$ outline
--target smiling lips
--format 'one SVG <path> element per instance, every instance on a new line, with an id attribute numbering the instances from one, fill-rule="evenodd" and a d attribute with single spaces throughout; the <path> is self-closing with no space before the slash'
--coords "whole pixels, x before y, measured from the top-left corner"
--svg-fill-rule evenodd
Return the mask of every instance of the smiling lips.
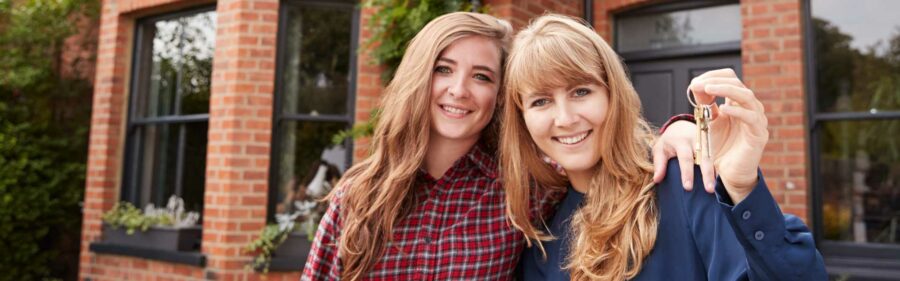
<path id="1" fill-rule="evenodd" d="M 445 113 L 449 113 L 451 116 L 456 117 L 463 117 L 468 114 L 472 112 L 471 110 L 468 110 L 448 105 L 440 105 L 440 107 Z"/>
<path id="2" fill-rule="evenodd" d="M 552 139 L 556 141 L 565 145 L 574 145 L 580 143 L 585 139 L 591 134 L 593 130 L 589 130 L 575 135 L 560 137 L 552 137 Z"/>

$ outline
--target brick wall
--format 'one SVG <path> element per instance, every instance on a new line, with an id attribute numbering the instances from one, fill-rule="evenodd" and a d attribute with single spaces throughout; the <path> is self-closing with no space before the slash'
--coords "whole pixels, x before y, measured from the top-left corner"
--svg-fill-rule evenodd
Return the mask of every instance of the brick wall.
<path id="1" fill-rule="evenodd" d="M 112 207 L 119 197 L 123 137 L 130 68 L 134 22 L 139 17 L 175 11 L 193 6 L 206 5 L 210 1 L 103 1 L 90 142 L 79 275 L 81 279 L 102 280 L 155 280 L 159 279 L 184 280 L 245 280 L 257 274 L 243 270 L 251 256 L 242 252 L 243 246 L 257 235 L 265 224 L 274 80 L 278 0 L 228 0 L 218 2 L 215 57 L 213 66 L 205 195 L 202 252 L 207 257 L 207 265 L 203 268 L 137 258 L 93 253 L 88 250 L 90 242 L 100 239 L 101 213 Z"/>
<path id="2" fill-rule="evenodd" d="M 102 280 L 297 280 L 300 272 L 257 274 L 243 270 L 251 256 L 241 251 L 242 247 L 256 236 L 265 223 L 268 188 L 268 173 L 272 124 L 278 0 L 224 0 L 217 3 L 218 20 L 210 111 L 202 253 L 208 258 L 204 268 L 122 256 L 91 253 L 88 249 L 89 243 L 100 238 L 100 215 L 117 201 L 120 184 L 134 20 L 141 17 L 174 11 L 210 2 L 163 0 L 106 0 L 103 4 L 100 22 L 90 142 L 79 275 L 81 279 Z M 744 31 L 742 46 L 744 80 L 766 104 L 770 123 L 771 137 L 762 165 L 772 192 L 785 211 L 807 218 L 805 116 L 799 0 L 753 0 L 742 3 Z M 494 15 L 511 21 L 516 29 L 526 25 L 529 19 L 548 11 L 578 16 L 583 14 L 582 0 L 485 0 Z M 356 106 L 356 123 L 368 120 L 371 110 L 376 107 L 382 90 L 381 68 L 372 64 L 367 52 L 363 51 L 358 55 Z M 612 14 L 652 2 L 635 0 L 608 1 L 594 0 L 595 29 L 610 40 Z M 368 8 L 361 11 L 359 43 L 365 42 L 372 34 L 365 26 L 374 11 Z M 354 159 L 358 161 L 367 155 L 369 140 L 362 139 L 355 142 Z"/>
<path id="3" fill-rule="evenodd" d="M 266 205 L 268 197 L 268 181 L 274 89 L 276 43 L 278 15 L 278 0 L 220 0 L 217 5 L 218 18 L 212 80 L 207 159 L 202 251 L 207 257 L 206 269 L 216 280 L 243 280 L 248 273 L 243 267 L 250 259 L 250 255 L 242 252 L 243 247 L 255 238 L 266 223 Z"/>
<path id="4" fill-rule="evenodd" d="M 743 31 L 742 54 L 745 82 L 756 94 L 765 105 L 770 129 L 770 139 L 761 164 L 771 190 L 781 206 L 784 212 L 795 214 L 807 221 L 809 201 L 808 164 L 806 112 L 803 66 L 802 20 L 799 0 L 751 0 L 742 2 Z"/>
<path id="5" fill-rule="evenodd" d="M 527 25 L 530 19 L 543 14 L 546 12 L 550 12 L 570 15 L 579 17 L 583 15 L 583 0 L 491 0 L 481 1 L 490 7 L 490 13 L 500 18 L 508 20 L 512 23 L 513 27 L 517 30 Z"/>
<path id="6" fill-rule="evenodd" d="M 741 46 L 743 80 L 748 87 L 752 89 L 765 106 L 769 123 L 770 139 L 765 151 L 761 166 L 772 194 L 785 212 L 796 215 L 809 223 L 807 219 L 809 202 L 808 181 L 805 100 L 805 90 L 803 86 L 803 56 L 800 0 L 743 0 L 741 4 L 743 31 Z M 613 14 L 653 2 L 637 0 L 619 0 L 617 1 L 595 1 L 594 14 L 596 31 L 607 40 L 611 40 Z"/>

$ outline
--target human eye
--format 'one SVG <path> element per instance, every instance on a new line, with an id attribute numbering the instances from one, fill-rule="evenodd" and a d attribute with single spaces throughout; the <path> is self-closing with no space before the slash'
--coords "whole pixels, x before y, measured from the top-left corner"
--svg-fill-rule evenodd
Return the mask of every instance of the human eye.
<path id="1" fill-rule="evenodd" d="M 549 103 L 551 101 L 547 98 L 539 98 L 537 99 L 536 99 L 531 102 L 530 107 L 538 107 L 543 106 Z"/>
<path id="2" fill-rule="evenodd" d="M 493 80 L 489 77 L 487 75 L 481 74 L 475 74 L 475 78 L 482 81 L 489 82 L 493 82 Z"/>
<path id="3" fill-rule="evenodd" d="M 583 97 L 589 95 L 591 92 L 591 90 L 587 88 L 579 88 L 575 90 L 573 94 L 576 97 Z"/>
<path id="4" fill-rule="evenodd" d="M 438 73 L 447 74 L 451 73 L 451 69 L 449 67 L 445 66 L 436 66 L 434 70 L 434 72 Z"/>

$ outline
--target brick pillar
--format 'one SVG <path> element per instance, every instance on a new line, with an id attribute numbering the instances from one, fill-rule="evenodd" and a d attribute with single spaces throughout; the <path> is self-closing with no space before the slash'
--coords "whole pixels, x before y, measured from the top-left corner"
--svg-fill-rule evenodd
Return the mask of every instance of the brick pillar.
<path id="1" fill-rule="evenodd" d="M 373 35 L 371 29 L 368 28 L 368 23 L 376 10 L 373 8 L 369 7 L 367 8 L 362 8 L 360 12 L 358 46 L 359 50 L 357 58 L 357 69 L 355 107 L 355 123 L 358 124 L 369 121 L 372 110 L 378 107 L 382 89 L 384 84 L 381 79 L 382 67 L 374 64 L 370 56 L 370 52 L 362 47 Z M 370 138 L 354 138 L 353 163 L 358 162 L 369 155 Z"/>
<path id="2" fill-rule="evenodd" d="M 242 252 L 243 247 L 257 236 L 266 223 L 272 111 L 274 90 L 275 58 L 278 10 L 279 4 L 277 0 L 224 0 L 217 3 L 217 27 L 211 92 L 205 196 L 203 215 L 203 234 L 202 251 L 207 257 L 207 278 L 218 280 L 244 280 L 249 273 L 243 269 L 252 257 Z"/>
<path id="3" fill-rule="evenodd" d="M 803 52 L 800 4 L 800 0 L 744 0 L 741 9 L 743 26 L 742 59 L 744 74 L 744 81 L 748 87 L 752 89 L 765 106 L 769 123 L 770 137 L 761 165 L 770 189 L 784 212 L 794 214 L 808 222 L 808 189 L 807 172 L 806 111 L 803 69 Z"/>
<path id="4" fill-rule="evenodd" d="M 79 273 L 80 279 L 103 270 L 103 266 L 94 263 L 96 256 L 88 250 L 90 242 L 99 240 L 101 232 L 101 216 L 104 211 L 110 209 L 118 199 L 119 178 L 126 106 L 127 79 L 119 73 L 127 73 L 129 69 L 128 47 L 131 43 L 131 31 L 133 26 L 131 22 L 120 18 L 117 3 L 113 1 L 105 1 L 102 6 L 93 99 L 91 124 L 89 138 L 89 152 L 85 188 Z"/>

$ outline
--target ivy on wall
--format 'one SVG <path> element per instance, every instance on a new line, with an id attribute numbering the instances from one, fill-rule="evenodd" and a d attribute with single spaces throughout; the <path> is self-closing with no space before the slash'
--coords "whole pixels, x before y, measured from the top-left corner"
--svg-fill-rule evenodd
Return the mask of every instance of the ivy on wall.
<path id="1" fill-rule="evenodd" d="M 376 10 L 367 26 L 372 32 L 372 37 L 365 42 L 362 49 L 369 49 L 374 64 L 386 67 L 381 77 L 385 84 L 392 78 L 406 50 L 409 41 L 431 20 L 447 13 L 459 11 L 473 11 L 484 13 L 488 11 L 488 7 L 480 5 L 480 1 L 460 0 L 366 0 L 363 4 L 365 8 L 372 8 Z"/>

